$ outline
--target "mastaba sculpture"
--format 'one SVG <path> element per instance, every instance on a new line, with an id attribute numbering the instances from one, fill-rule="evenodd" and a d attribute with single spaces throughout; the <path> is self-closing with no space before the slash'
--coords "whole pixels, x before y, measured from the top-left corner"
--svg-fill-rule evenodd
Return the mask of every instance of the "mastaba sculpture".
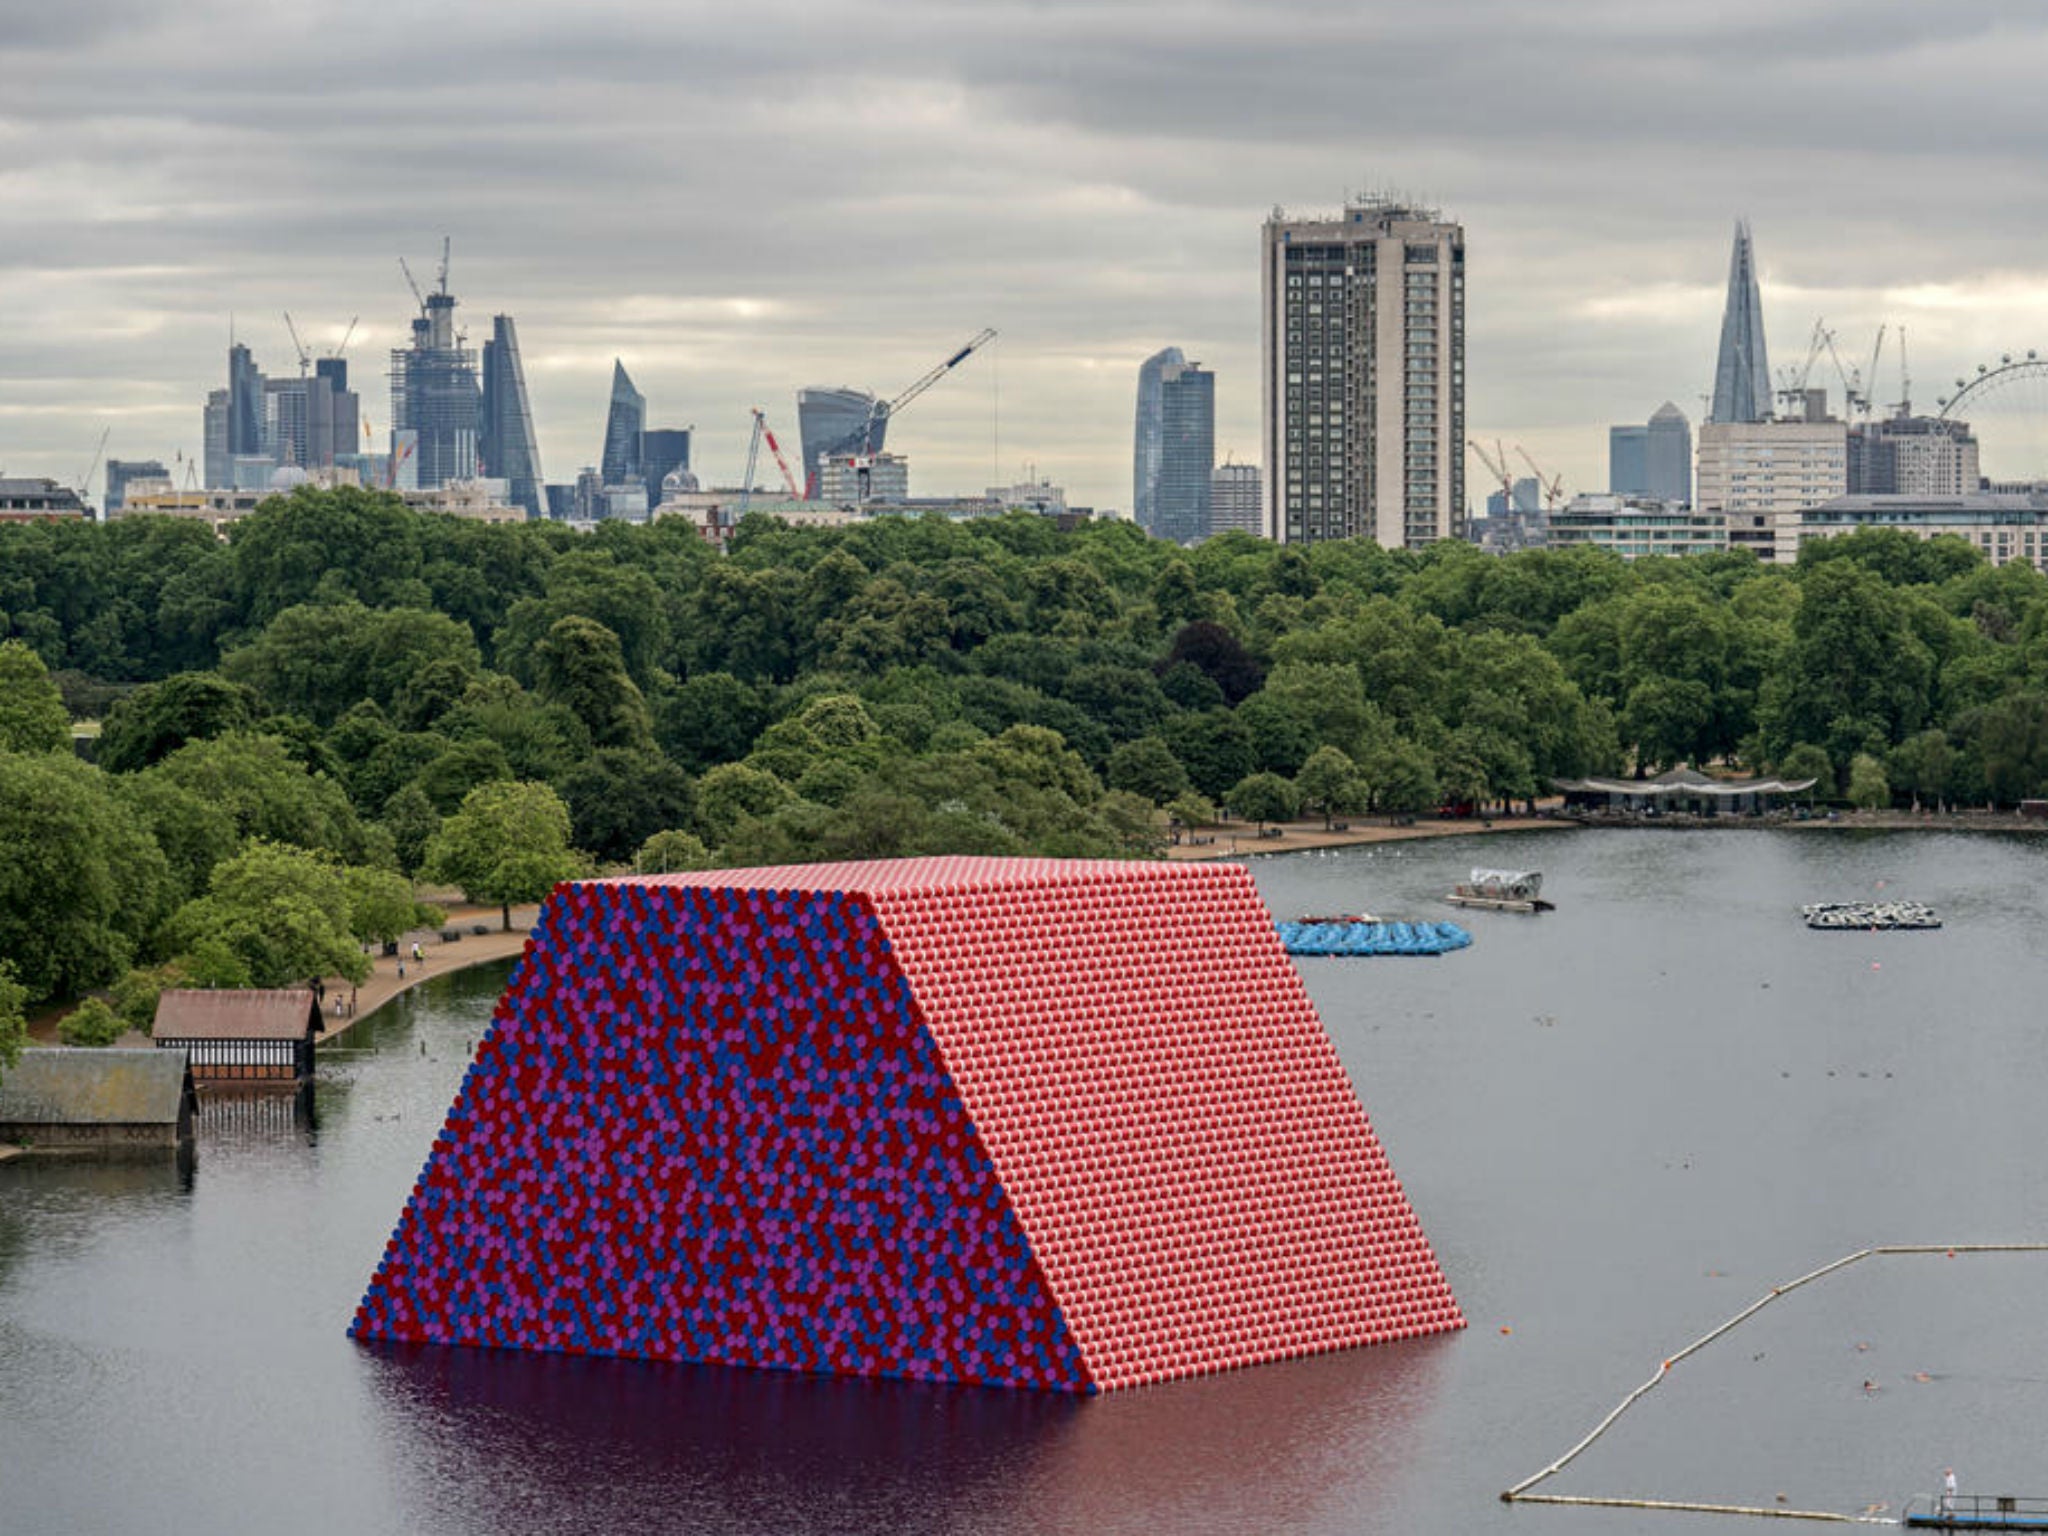
<path id="1" fill-rule="evenodd" d="M 1089 1392 L 1464 1326 L 1455 1300 L 1245 869 L 1232 865 L 937 858 L 573 882 L 552 894 L 356 1315 L 353 1337 L 565 1351 Z"/>

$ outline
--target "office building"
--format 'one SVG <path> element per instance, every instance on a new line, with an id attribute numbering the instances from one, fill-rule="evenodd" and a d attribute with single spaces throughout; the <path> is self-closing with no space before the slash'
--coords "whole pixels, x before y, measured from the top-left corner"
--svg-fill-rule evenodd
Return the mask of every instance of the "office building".
<path id="1" fill-rule="evenodd" d="M 103 506 L 104 517 L 113 518 L 123 509 L 131 486 L 150 491 L 170 490 L 171 486 L 171 473 L 161 462 L 153 459 L 140 461 L 108 459 L 105 466 Z"/>
<path id="2" fill-rule="evenodd" d="M 1782 562 L 1796 555 L 1796 530 L 1801 512 L 1847 494 L 1847 425 L 1827 416 L 1823 401 L 1806 400 L 1807 420 L 1703 423 L 1699 433 L 1696 506 L 1702 511 L 1724 516 L 1729 547 L 1751 549 L 1765 562 Z"/>
<path id="3" fill-rule="evenodd" d="M 827 456 L 819 467 L 814 499 L 833 506 L 858 506 L 876 502 L 901 503 L 909 498 L 907 458 L 894 454 L 880 453 L 871 455 L 840 454 Z"/>
<path id="4" fill-rule="evenodd" d="M 1720 552 L 1728 548 L 1726 520 L 1721 513 L 1694 511 L 1682 501 L 1612 494 L 1580 495 L 1549 513 L 1545 522 L 1545 543 L 1552 548 L 1583 546 L 1607 550 L 1626 559 Z"/>
<path id="5" fill-rule="evenodd" d="M 93 514 L 76 491 L 49 478 L 0 477 L 0 522 L 83 519 L 90 520 Z"/>
<path id="6" fill-rule="evenodd" d="M 883 452 L 888 422 L 887 405 L 868 392 L 847 388 L 813 386 L 797 391 L 798 427 L 803 464 L 799 472 L 807 495 L 820 495 L 820 472 L 824 458 L 844 455 L 865 456 Z"/>
<path id="7" fill-rule="evenodd" d="M 447 290 L 445 267 L 438 287 L 423 298 L 420 314 L 412 321 L 410 346 L 390 353 L 391 418 L 393 475 L 399 488 L 434 489 L 452 480 L 473 479 L 479 472 L 479 430 L 483 408 L 476 353 L 456 334 L 454 315 L 458 300 Z"/>
<path id="8" fill-rule="evenodd" d="M 231 390 L 217 389 L 208 392 L 203 412 L 203 445 L 202 468 L 207 487 L 225 487 L 229 482 L 231 456 L 228 448 Z"/>
<path id="9" fill-rule="evenodd" d="M 263 454 L 264 378 L 255 365 L 250 349 L 245 344 L 233 343 L 229 350 L 227 449 L 229 456 L 253 456 Z"/>
<path id="10" fill-rule="evenodd" d="M 640 451 L 641 476 L 648 489 L 651 503 L 658 503 L 669 476 L 678 471 L 686 473 L 690 470 L 691 429 L 648 429 L 642 432 Z"/>
<path id="11" fill-rule="evenodd" d="M 1690 425 L 1683 412 L 1667 400 L 1644 425 L 1617 426 L 1610 428 L 1609 494 L 1687 504 L 1692 502 L 1693 445 Z"/>
<path id="12" fill-rule="evenodd" d="M 2048 575 L 2048 491 L 2015 494 L 1976 491 L 1953 495 L 1846 495 L 1800 512 L 1790 539 L 1791 559 L 1804 543 L 1869 528 L 1894 529 L 1924 540 L 1945 536 L 1961 538 L 1980 551 L 1993 567 L 2020 561 Z"/>
<path id="13" fill-rule="evenodd" d="M 1979 445 L 1967 422 L 1905 414 L 1853 426 L 1848 433 L 1848 494 L 1853 495 L 1900 495 L 1930 497 L 1954 497 L 1975 493 L 1980 487 Z"/>
<path id="14" fill-rule="evenodd" d="M 622 486 L 641 477 L 641 442 L 646 420 L 646 400 L 633 384 L 621 361 L 615 360 L 604 441 L 598 467 L 605 486 Z"/>
<path id="15" fill-rule="evenodd" d="M 1257 535 L 1263 530 L 1263 492 L 1261 471 L 1257 465 L 1227 463 L 1214 467 L 1211 477 L 1209 532 L 1211 536 L 1233 531 Z"/>
<path id="16" fill-rule="evenodd" d="M 1434 211 L 1374 198 L 1353 203 L 1334 216 L 1295 218 L 1278 209 L 1263 227 L 1263 419 L 1269 535 L 1290 543 L 1366 536 L 1387 547 L 1417 547 L 1462 534 L 1465 506 L 1464 233 Z"/>
<path id="17" fill-rule="evenodd" d="M 528 517 L 537 519 L 546 515 L 541 466 L 534 423 L 515 323 L 510 315 L 493 316 L 493 333 L 483 347 L 480 437 L 480 456 L 483 474 L 506 481 L 509 503 L 523 509 Z"/>
<path id="18" fill-rule="evenodd" d="M 1160 449 L 1151 534 L 1186 546 L 1197 543 L 1210 535 L 1211 479 L 1214 467 L 1214 375 L 1196 363 L 1167 364 L 1160 372 Z"/>
<path id="19" fill-rule="evenodd" d="M 1709 421 L 1716 424 L 1764 422 L 1772 413 L 1772 398 L 1758 280 L 1750 230 L 1746 220 L 1736 224 Z"/>
<path id="20" fill-rule="evenodd" d="M 1154 354 L 1141 365 L 1138 376 L 1133 459 L 1133 520 L 1148 533 L 1156 533 L 1156 501 L 1161 464 L 1162 444 L 1161 380 L 1166 369 L 1184 367 L 1186 360 L 1181 348 L 1169 346 Z"/>
<path id="21" fill-rule="evenodd" d="M 1489 518 L 1502 518 L 1540 513 L 1541 507 L 1541 485 L 1534 477 L 1522 477 L 1513 481 L 1509 489 L 1490 492 L 1485 500 L 1486 514 Z"/>
<path id="22" fill-rule="evenodd" d="M 1037 515 L 1058 518 L 1067 516 L 1070 512 L 1064 488 L 1044 479 L 1019 482 L 1006 487 L 989 487 L 986 492 L 986 500 L 1005 510 L 1029 511 Z"/>

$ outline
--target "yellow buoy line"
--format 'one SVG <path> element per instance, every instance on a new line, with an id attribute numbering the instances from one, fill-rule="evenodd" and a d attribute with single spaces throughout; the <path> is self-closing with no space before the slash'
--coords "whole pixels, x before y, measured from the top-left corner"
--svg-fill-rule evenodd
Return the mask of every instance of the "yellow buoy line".
<path id="1" fill-rule="evenodd" d="M 1529 1491 L 1560 1472 L 1598 1441 L 1632 1406 L 1663 1381 L 1675 1365 L 1725 1335 L 1781 1297 L 1865 1259 L 1882 1255 L 1947 1255 L 2048 1252 L 2048 1243 L 1879 1245 L 1859 1250 L 1776 1287 L 1718 1326 L 1661 1361 L 1656 1373 L 1622 1399 L 1591 1431 L 1551 1464 L 1501 1493 L 1501 1501 L 1724 1514 L 1858 1524 L 1900 1525 L 1900 1518 L 1821 1511 L 1658 1500 L 1616 1496 L 1572 1496 L 1534 1493 Z"/>

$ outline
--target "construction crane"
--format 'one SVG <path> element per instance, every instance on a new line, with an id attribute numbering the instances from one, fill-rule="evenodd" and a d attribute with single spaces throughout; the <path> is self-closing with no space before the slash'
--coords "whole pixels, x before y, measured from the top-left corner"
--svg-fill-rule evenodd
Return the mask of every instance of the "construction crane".
<path id="1" fill-rule="evenodd" d="M 994 328 L 985 328 L 952 354 L 888 402 L 878 401 L 873 405 L 861 434 L 859 451 L 862 456 L 872 455 L 876 425 L 883 420 L 894 417 L 972 354 L 997 337 L 998 333 Z"/>
<path id="2" fill-rule="evenodd" d="M 401 255 L 398 261 L 405 279 L 414 295 L 420 310 L 423 315 L 426 309 L 426 298 L 413 275 L 405 258 Z"/>
<path id="3" fill-rule="evenodd" d="M 1492 452 L 1478 440 L 1468 440 L 1468 445 L 1480 458 L 1482 462 L 1500 485 L 1505 511 L 1513 511 L 1513 477 L 1504 449 L 1497 439 Z"/>
<path id="4" fill-rule="evenodd" d="M 89 500 L 88 489 L 92 478 L 99 468 L 111 430 L 110 424 L 102 433 L 90 464 L 80 479 L 78 487 L 81 500 Z"/>
<path id="5" fill-rule="evenodd" d="M 761 440 L 765 430 L 765 416 L 759 408 L 753 408 L 753 424 L 737 513 L 742 518 L 747 514 L 751 499 Z"/>
<path id="6" fill-rule="evenodd" d="M 1547 476 L 1526 449 L 1517 444 L 1516 452 L 1534 475 L 1543 498 L 1546 515 L 1555 511 L 1558 502 L 1563 499 L 1563 486 L 1561 477 Z"/>
<path id="7" fill-rule="evenodd" d="M 311 363 L 311 357 L 303 345 L 291 316 L 287 310 L 283 315 L 298 359 L 300 378 L 305 378 Z"/>
<path id="8" fill-rule="evenodd" d="M 351 339 L 360 317 L 359 315 L 351 319 L 342 339 L 328 356 L 334 359 L 341 359 Z"/>
<path id="9" fill-rule="evenodd" d="M 1788 408 L 1785 420 L 1801 420 L 1805 418 L 1806 394 L 1811 373 L 1823 351 L 1832 349 L 1834 335 L 1826 328 L 1824 318 L 1817 318 L 1811 335 L 1805 360 L 1798 368 L 1779 369 L 1779 386 L 1776 393 Z"/>

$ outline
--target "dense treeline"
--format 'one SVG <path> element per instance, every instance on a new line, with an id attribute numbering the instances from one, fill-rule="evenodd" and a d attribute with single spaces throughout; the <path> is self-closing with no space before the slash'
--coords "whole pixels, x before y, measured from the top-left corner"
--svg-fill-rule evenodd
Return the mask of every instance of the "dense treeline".
<path id="1" fill-rule="evenodd" d="M 1224 802 L 1244 817 L 1391 812 L 1533 797 L 1554 777 L 1719 761 L 1818 776 L 1857 802 L 2009 802 L 2048 791 L 2048 582 L 2023 565 L 1993 571 L 1969 545 L 1872 531 L 1810 547 L 1789 571 L 1735 555 L 1630 564 L 1587 550 L 1490 558 L 1457 544 L 1409 554 L 1354 542 L 1295 550 L 1232 535 L 1185 551 L 1112 523 L 1066 532 L 1029 515 L 972 523 L 887 519 L 826 531 L 751 519 L 721 556 L 680 521 L 575 535 L 556 525 L 491 526 L 417 515 L 375 492 L 299 490 L 215 539 L 205 527 L 158 519 L 0 528 L 0 778 L 0 953 L 13 955 L 60 883 L 81 927 L 52 957 L 18 962 L 33 996 L 61 995 L 166 956 L 216 976 L 275 974 L 220 910 L 222 870 L 253 857 L 448 880 L 480 900 L 514 902 L 573 868 L 637 861 L 650 868 L 935 852 L 1147 853 L 1159 847 L 1166 811 L 1197 824 Z M 52 760 L 66 733 L 68 714 L 102 721 L 95 766 Z"/>

